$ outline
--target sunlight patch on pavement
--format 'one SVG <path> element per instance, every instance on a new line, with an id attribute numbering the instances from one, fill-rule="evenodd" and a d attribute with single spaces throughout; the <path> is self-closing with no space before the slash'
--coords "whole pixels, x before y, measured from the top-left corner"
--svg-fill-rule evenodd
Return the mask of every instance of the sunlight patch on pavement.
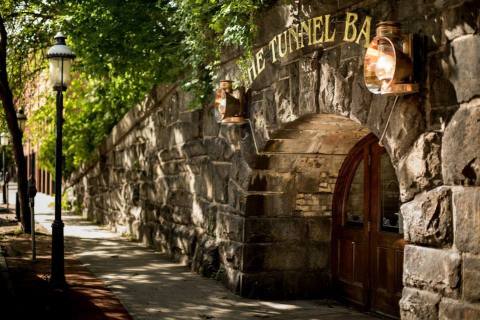
<path id="1" fill-rule="evenodd" d="M 294 310 L 299 308 L 299 307 L 294 305 L 281 303 L 275 302 L 264 301 L 260 301 L 260 304 L 274 309 L 281 310 Z"/>

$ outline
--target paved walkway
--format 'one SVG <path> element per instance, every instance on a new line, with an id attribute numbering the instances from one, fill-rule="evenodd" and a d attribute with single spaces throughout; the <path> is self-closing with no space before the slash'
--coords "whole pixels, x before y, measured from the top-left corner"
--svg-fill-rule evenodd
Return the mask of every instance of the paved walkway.
<path id="1" fill-rule="evenodd" d="M 226 289 L 217 281 L 205 278 L 191 272 L 183 265 L 172 262 L 164 255 L 144 247 L 138 243 L 128 241 L 101 227 L 91 224 L 78 216 L 64 214 L 66 246 L 75 252 L 77 257 L 92 272 L 106 283 L 135 319 L 269 319 L 324 319 L 350 319 L 363 320 L 375 318 L 343 307 L 332 301 L 320 300 L 268 301 L 244 299 L 233 294 Z M 50 230 L 53 217 L 53 198 L 39 193 L 36 198 L 36 222 L 47 230 Z M 15 199 L 13 195 L 10 200 Z"/>

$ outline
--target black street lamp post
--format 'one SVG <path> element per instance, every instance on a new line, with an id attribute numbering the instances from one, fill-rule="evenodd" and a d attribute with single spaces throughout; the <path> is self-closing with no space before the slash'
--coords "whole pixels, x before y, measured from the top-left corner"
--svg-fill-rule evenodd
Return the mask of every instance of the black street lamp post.
<path id="1" fill-rule="evenodd" d="M 50 281 L 53 288 L 62 289 L 66 287 L 64 268 L 64 224 L 61 217 L 62 170 L 62 148 L 63 106 L 63 93 L 67 88 L 70 82 L 70 67 L 75 55 L 67 45 L 66 47 L 65 37 L 61 32 L 55 35 L 56 44 L 48 50 L 47 57 L 49 60 L 50 76 L 50 80 L 56 93 L 56 138 L 55 161 L 55 218 L 52 227 L 52 245 L 51 276 Z"/>
<path id="2" fill-rule="evenodd" d="M 25 229 L 27 225 L 30 218 L 29 219 L 28 213 L 23 213 L 23 219 L 20 215 L 20 202 L 18 192 L 17 190 L 16 194 L 15 205 L 15 209 L 17 220 L 22 222 L 22 223 Z M 25 129 L 27 118 L 24 112 L 23 108 L 20 108 L 16 114 L 17 118 L 17 122 L 20 130 L 22 145 L 23 143 L 23 134 Z M 7 182 L 7 206 L 8 204 L 8 180 Z"/>
<path id="3" fill-rule="evenodd" d="M 6 176 L 5 153 L 5 149 L 6 147 L 9 143 L 9 138 L 8 134 L 4 132 L 0 134 L 0 144 L 2 147 L 2 167 L 3 165 L 2 172 L 3 185 L 2 188 L 3 200 L 3 204 L 7 204 L 7 196 L 6 194 L 7 190 L 6 185 L 7 181 Z"/>

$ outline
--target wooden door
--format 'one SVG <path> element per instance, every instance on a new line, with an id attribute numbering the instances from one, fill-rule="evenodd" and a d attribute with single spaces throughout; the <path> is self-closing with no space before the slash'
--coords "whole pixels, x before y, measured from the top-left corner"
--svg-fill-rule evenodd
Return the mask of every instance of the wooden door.
<path id="1" fill-rule="evenodd" d="M 378 141 L 374 135 L 369 135 L 360 141 L 351 151 L 342 165 L 335 190 L 333 206 L 332 253 L 332 271 L 334 286 L 339 297 L 366 310 L 370 310 L 394 316 L 398 316 L 399 311 L 398 302 L 401 296 L 402 282 L 403 248 L 404 244 L 401 232 L 401 224 L 399 212 L 399 191 L 396 176 L 388 155 L 383 148 L 378 145 Z"/>

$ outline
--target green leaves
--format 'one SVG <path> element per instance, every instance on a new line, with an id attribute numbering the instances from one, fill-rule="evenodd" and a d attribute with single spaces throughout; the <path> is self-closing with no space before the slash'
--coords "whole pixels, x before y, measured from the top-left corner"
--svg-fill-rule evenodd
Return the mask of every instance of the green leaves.
<path id="1" fill-rule="evenodd" d="M 38 75 L 47 68 L 45 52 L 52 42 L 52 36 L 60 29 L 68 36 L 67 41 L 77 55 L 74 67 L 74 80 L 66 93 L 65 106 L 64 140 L 67 175 L 91 157 L 93 151 L 105 138 L 115 124 L 157 84 L 179 82 L 197 98 L 192 101 L 192 107 L 199 107 L 211 101 L 212 82 L 217 70 L 222 50 L 227 47 L 233 47 L 249 53 L 255 32 L 254 17 L 259 10 L 268 5 L 262 0 L 50 0 L 3 0 L 0 6 L 0 14 L 10 16 L 9 24 L 12 40 L 9 49 L 10 68 L 18 104 L 32 105 L 31 90 L 38 92 L 37 86 L 31 84 L 45 81 Z M 45 168 L 53 169 L 54 153 L 54 94 L 48 89 L 38 100 L 36 110 L 29 121 L 31 137 L 41 141 L 40 159 Z"/>

